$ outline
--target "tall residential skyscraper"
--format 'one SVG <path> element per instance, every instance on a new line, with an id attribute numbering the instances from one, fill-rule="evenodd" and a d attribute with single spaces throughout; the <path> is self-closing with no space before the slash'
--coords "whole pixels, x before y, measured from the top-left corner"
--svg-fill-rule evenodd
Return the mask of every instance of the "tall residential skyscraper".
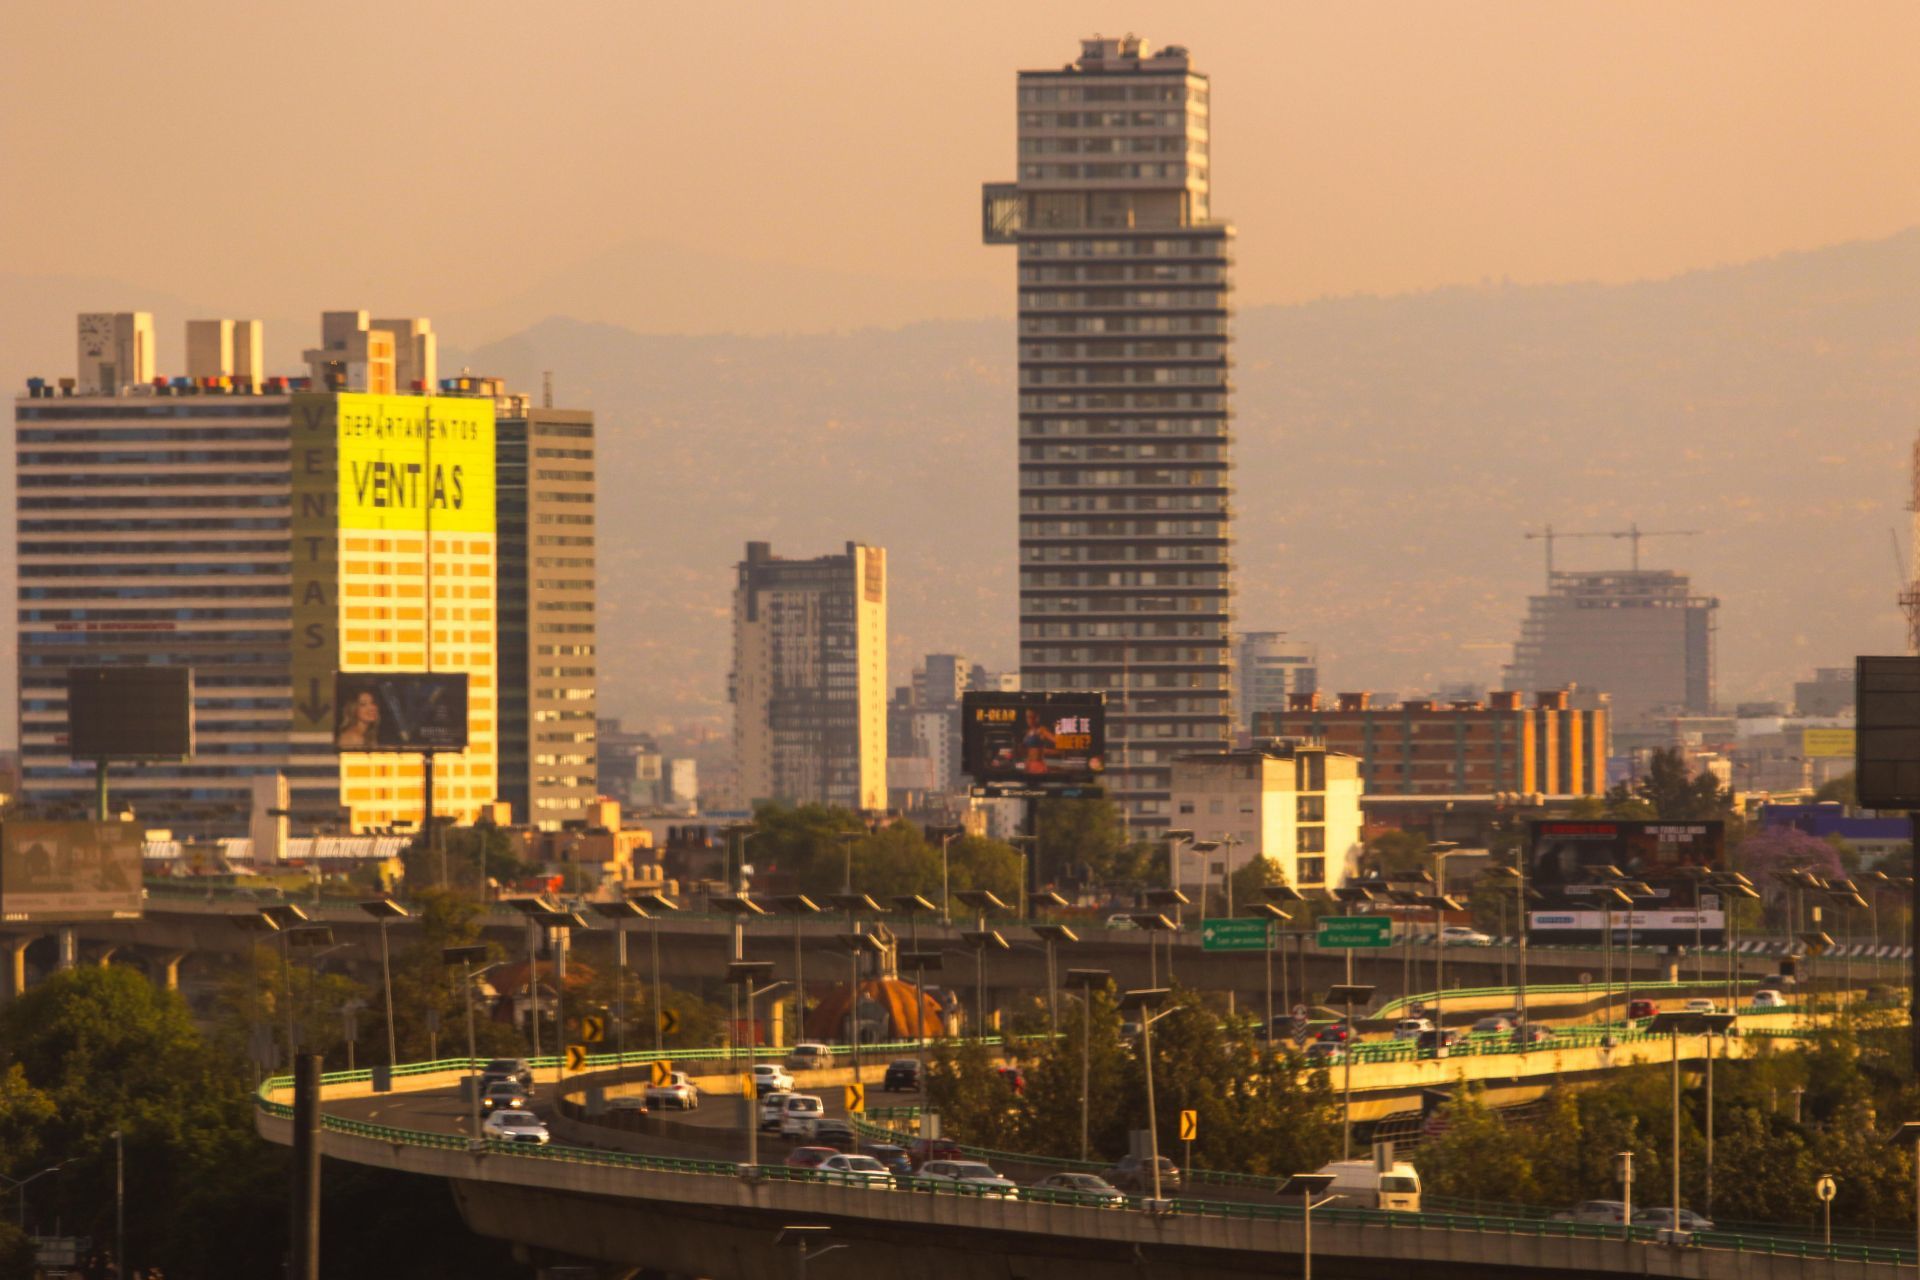
<path id="1" fill-rule="evenodd" d="M 1232 738 L 1229 282 L 1233 229 L 1210 218 L 1208 83 L 1178 45 L 1154 52 L 1143 39 L 1085 39 L 1079 60 L 1064 68 L 1018 74 L 1018 179 L 983 190 L 985 241 L 1017 245 L 1019 268 L 1019 451 L 1021 680 L 1025 690 L 1107 690 L 1110 789 L 1138 825 L 1171 826 L 1171 769 L 1179 754 L 1225 751 Z"/>
<path id="2" fill-rule="evenodd" d="M 592 413 L 533 406 L 526 395 L 509 395 L 497 379 L 448 379 L 456 394 L 490 395 L 495 399 L 499 548 L 500 798 L 511 805 L 515 821 L 557 830 L 565 821 L 589 819 L 599 792 L 597 772 L 596 443 Z"/>
<path id="3" fill-rule="evenodd" d="M 1546 594 L 1532 596 L 1511 663 L 1505 669 L 1505 688 L 1517 691 L 1552 689 L 1577 684 L 1581 690 L 1611 694 L 1615 737 L 1629 741 L 1656 714 L 1708 714 L 1714 710 L 1713 621 L 1718 599 L 1694 594 L 1687 576 L 1672 571 L 1632 569 L 1552 573 Z"/>
<path id="4" fill-rule="evenodd" d="M 885 809 L 887 792 L 886 574 L 884 549 L 849 542 L 844 553 L 797 561 L 776 557 L 768 543 L 752 542 L 738 566 L 733 615 L 734 649 L 729 695 L 735 710 L 734 743 L 740 794 L 744 799 L 827 804 L 862 810 Z"/>

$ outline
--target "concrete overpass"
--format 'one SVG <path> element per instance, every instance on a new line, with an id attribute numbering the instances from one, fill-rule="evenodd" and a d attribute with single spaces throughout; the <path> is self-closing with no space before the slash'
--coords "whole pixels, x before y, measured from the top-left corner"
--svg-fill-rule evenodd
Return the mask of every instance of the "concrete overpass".
<path id="1" fill-rule="evenodd" d="M 445 1179 L 475 1232 L 513 1243 L 530 1259 L 584 1264 L 609 1280 L 640 1275 L 772 1280 L 793 1274 L 792 1254 L 774 1243 L 780 1227 L 797 1224 L 826 1225 L 849 1250 L 817 1264 L 822 1275 L 884 1275 L 910 1280 L 1000 1280 L 1073 1274 L 1091 1280 L 1210 1280 L 1300 1273 L 1306 1233 L 1297 1206 L 1179 1198 L 1156 1210 L 1103 1208 L 1072 1196 L 1032 1193 L 1006 1200 L 916 1180 L 906 1189 L 878 1190 L 841 1186 L 812 1173 L 673 1154 L 472 1142 L 461 1130 L 467 1109 L 456 1088 L 461 1072 L 428 1067 L 400 1077 L 401 1094 L 374 1097 L 360 1072 L 328 1077 L 322 1142 L 326 1157 Z M 1691 1248 L 1613 1237 L 1620 1230 L 1566 1223 L 1328 1208 L 1313 1215 L 1314 1270 L 1327 1277 L 1403 1280 L 1413 1270 L 1425 1277 L 1692 1277 L 1701 1280 L 1889 1280 L 1913 1260 L 1909 1252 L 1701 1237 Z M 256 1125 L 269 1141 L 292 1140 L 285 1081 L 262 1087 Z"/>

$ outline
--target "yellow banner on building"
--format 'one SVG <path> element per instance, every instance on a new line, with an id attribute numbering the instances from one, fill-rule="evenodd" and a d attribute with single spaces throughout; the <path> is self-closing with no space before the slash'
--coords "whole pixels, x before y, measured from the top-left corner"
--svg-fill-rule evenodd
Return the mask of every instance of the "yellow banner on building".
<path id="1" fill-rule="evenodd" d="M 1802 754 L 1804 758 L 1835 758 L 1852 757 L 1856 751 L 1856 730 L 1849 728 L 1807 728 L 1802 730 L 1803 742 Z"/>

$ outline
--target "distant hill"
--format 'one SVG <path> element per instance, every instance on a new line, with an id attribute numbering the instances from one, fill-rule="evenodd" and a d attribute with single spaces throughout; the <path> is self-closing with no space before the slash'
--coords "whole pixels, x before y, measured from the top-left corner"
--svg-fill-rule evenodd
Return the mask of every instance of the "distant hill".
<path id="1" fill-rule="evenodd" d="M 1239 624 L 1319 641 L 1329 685 L 1409 692 L 1452 680 L 1493 680 L 1542 572 L 1542 546 L 1520 535 L 1549 521 L 1562 530 L 1702 529 L 1702 537 L 1648 540 L 1643 562 L 1691 572 L 1697 589 L 1719 596 L 1721 697 L 1780 696 L 1807 670 L 1901 642 L 1890 528 L 1905 542 L 1908 458 L 1920 420 L 1920 228 L 1892 237 L 1638 284 L 1475 288 L 1249 309 L 1237 319 Z M 559 403 L 595 408 L 602 424 L 604 706 L 637 717 L 723 718 L 731 567 L 747 539 L 771 539 L 780 553 L 815 554 L 856 538 L 890 548 L 894 680 L 926 651 L 960 650 L 997 665 L 1015 661 L 1014 336 L 1008 321 L 940 322 L 830 336 L 665 337 L 557 318 L 456 358 L 530 388 L 554 369 Z M 1561 568 L 1626 564 L 1626 544 L 1606 539 L 1560 542 Z"/>

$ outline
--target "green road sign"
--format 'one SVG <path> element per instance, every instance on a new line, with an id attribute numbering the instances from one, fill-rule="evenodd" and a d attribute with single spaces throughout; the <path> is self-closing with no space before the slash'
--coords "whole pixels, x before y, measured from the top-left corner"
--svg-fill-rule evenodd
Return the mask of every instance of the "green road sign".
<path id="1" fill-rule="evenodd" d="M 1321 948 L 1335 949 L 1352 948 L 1384 948 L 1391 945 L 1392 919 L 1385 916 L 1322 917 L 1318 922 L 1316 945 Z"/>
<path id="2" fill-rule="evenodd" d="M 1264 950 L 1268 945 L 1269 921 L 1259 918 L 1221 918 L 1202 920 L 1201 935 L 1204 951 L 1235 951 Z"/>

